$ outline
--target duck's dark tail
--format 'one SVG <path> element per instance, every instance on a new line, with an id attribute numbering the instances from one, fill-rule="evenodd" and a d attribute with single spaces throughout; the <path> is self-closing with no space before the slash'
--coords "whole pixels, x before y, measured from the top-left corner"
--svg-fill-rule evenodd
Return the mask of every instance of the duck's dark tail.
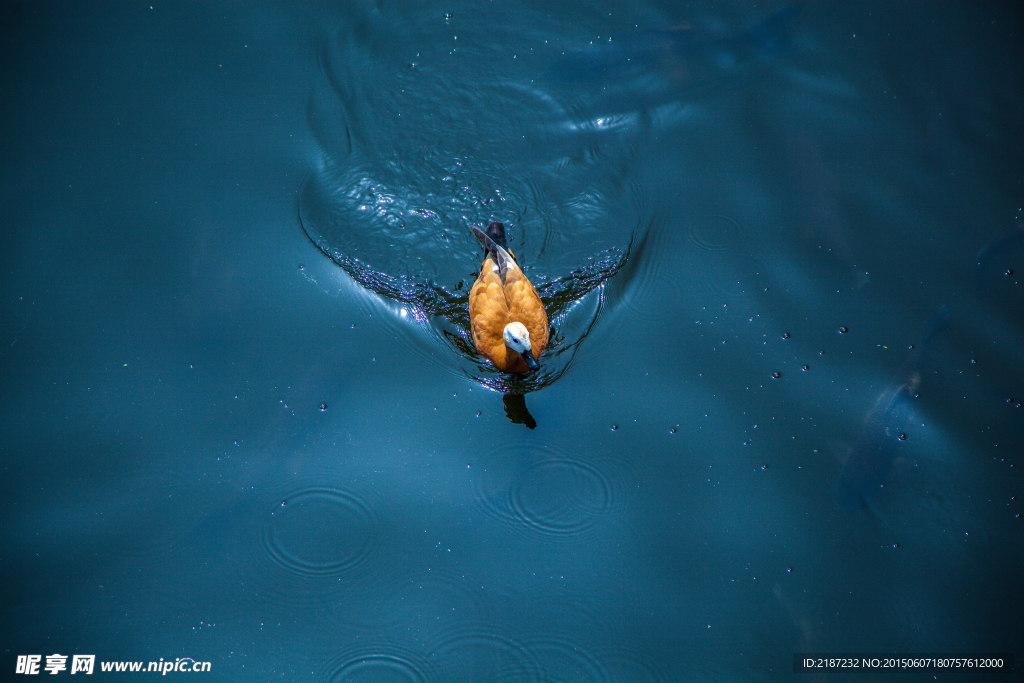
<path id="1" fill-rule="evenodd" d="M 507 246 L 505 234 L 505 229 L 503 223 L 495 221 L 486 228 L 486 233 L 494 242 L 496 244 L 507 251 Z"/>
<path id="2" fill-rule="evenodd" d="M 515 268 L 514 261 L 504 246 L 505 242 L 504 227 L 500 222 L 492 222 L 485 232 L 474 226 L 470 226 L 471 230 L 483 246 L 485 250 L 495 261 L 498 265 L 501 281 L 505 282 L 508 268 Z"/>

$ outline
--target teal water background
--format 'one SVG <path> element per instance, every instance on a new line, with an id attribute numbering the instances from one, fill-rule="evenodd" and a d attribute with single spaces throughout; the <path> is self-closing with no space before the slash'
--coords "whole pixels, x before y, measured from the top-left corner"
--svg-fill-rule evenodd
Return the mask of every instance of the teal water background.
<path id="1" fill-rule="evenodd" d="M 1024 513 L 1024 243 L 1021 220 L 1024 100 L 1020 9 L 1001 3 L 787 3 L 339 3 L 329 5 L 5 3 L 0 11 L 2 281 L 0 383 L 3 394 L 0 671 L 13 672 L 18 655 L 95 654 L 98 660 L 209 660 L 214 681 L 612 681 L 791 680 L 794 652 L 1020 652 Z M 554 341 L 539 376 L 510 382 L 471 352 L 463 303 L 482 254 L 467 226 L 505 221 L 511 247 L 549 306 Z M 907 416 L 891 426 L 899 448 L 886 481 L 859 514 L 841 511 L 833 490 L 868 415 L 941 304 L 949 305 L 953 325 L 930 341 Z"/>

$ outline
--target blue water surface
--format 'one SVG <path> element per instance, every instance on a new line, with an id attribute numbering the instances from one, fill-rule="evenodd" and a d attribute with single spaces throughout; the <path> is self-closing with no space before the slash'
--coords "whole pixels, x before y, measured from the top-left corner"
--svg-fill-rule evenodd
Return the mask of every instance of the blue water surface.
<path id="1" fill-rule="evenodd" d="M 0 679 L 17 678 L 18 657 L 67 655 L 96 655 L 96 677 L 103 662 L 199 660 L 215 681 L 618 682 L 792 680 L 794 653 L 1021 653 L 1024 543 L 1024 274 L 1022 13 L 1011 2 L 417 3 L 349 0 L 329 4 L 138 3 L 6 3 L 0 9 L 3 277 L 0 383 L 3 392 Z M 468 327 L 468 293 L 483 255 L 469 227 L 504 222 L 510 247 L 545 301 L 553 339 L 536 375 L 509 378 L 475 353 Z M 975 672 L 903 671 L 900 680 L 978 680 Z M 943 304 L 951 311 L 949 329 L 925 329 Z M 807 680 L 869 680 L 864 674 L 829 671 Z M 1019 664 L 984 680 L 1022 680 Z"/>

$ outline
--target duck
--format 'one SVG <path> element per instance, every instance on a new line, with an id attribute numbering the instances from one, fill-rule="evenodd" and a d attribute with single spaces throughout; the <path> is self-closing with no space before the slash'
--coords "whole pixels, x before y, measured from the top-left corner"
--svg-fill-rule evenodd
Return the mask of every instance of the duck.
<path id="1" fill-rule="evenodd" d="M 548 347 L 549 335 L 547 315 L 543 304 L 533 285 L 516 262 L 513 255 L 507 248 L 504 225 L 496 220 L 488 226 L 486 232 L 475 226 L 469 226 L 486 251 L 478 276 L 472 287 L 469 298 L 469 313 L 473 340 L 478 353 L 487 359 L 502 373 L 522 374 L 538 370 L 540 357 Z"/>

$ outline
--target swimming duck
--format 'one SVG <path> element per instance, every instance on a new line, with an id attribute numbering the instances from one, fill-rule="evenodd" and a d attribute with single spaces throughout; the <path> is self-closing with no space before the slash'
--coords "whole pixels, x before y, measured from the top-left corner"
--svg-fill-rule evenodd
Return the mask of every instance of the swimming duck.
<path id="1" fill-rule="evenodd" d="M 503 223 L 493 221 L 485 232 L 472 225 L 471 229 L 486 251 L 479 275 L 470 292 L 469 309 L 472 334 L 477 351 L 493 363 L 500 371 L 508 373 L 524 373 L 539 369 L 538 359 L 548 346 L 548 323 L 545 309 L 535 289 L 507 249 Z"/>

